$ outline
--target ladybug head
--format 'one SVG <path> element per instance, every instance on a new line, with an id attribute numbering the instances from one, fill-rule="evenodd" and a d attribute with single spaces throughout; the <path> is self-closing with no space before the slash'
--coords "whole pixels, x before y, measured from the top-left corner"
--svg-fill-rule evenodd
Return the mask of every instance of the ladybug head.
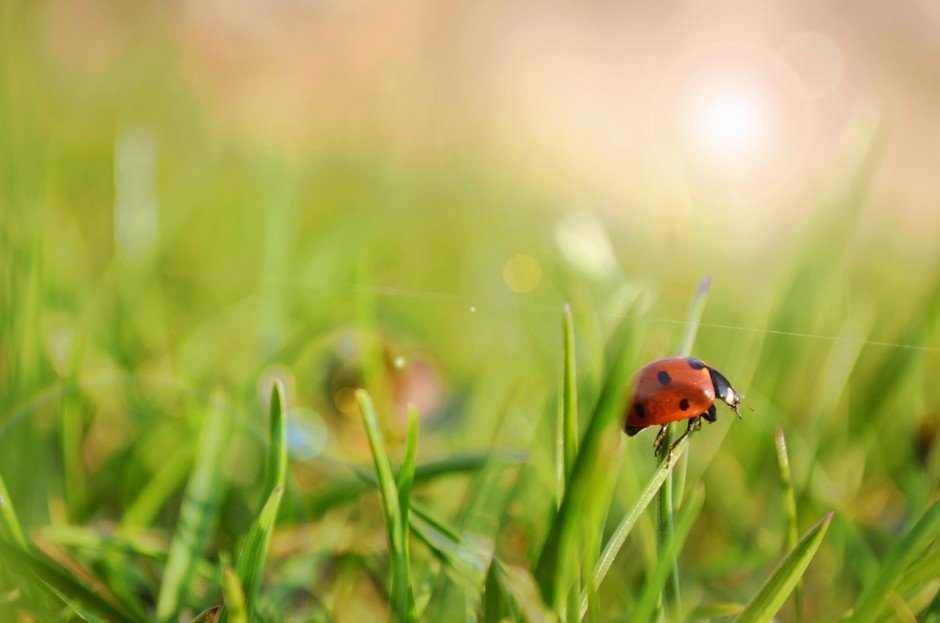
<path id="1" fill-rule="evenodd" d="M 732 410 L 737 414 L 739 418 L 742 418 L 739 408 L 741 397 L 726 378 L 715 368 L 709 367 L 709 371 L 713 385 L 715 390 L 716 398 L 720 399 L 729 405 Z"/>

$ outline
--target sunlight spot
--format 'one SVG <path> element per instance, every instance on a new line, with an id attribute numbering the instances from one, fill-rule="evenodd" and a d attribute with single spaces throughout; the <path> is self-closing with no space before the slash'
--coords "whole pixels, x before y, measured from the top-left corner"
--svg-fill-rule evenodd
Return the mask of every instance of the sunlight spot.
<path id="1" fill-rule="evenodd" d="M 726 161 L 739 161 L 752 155 L 759 149 L 761 141 L 765 138 L 766 113 L 759 97 L 743 87 L 726 88 L 705 94 L 699 103 L 695 121 L 697 136 L 702 148 L 713 156 Z"/>
<path id="2" fill-rule="evenodd" d="M 520 254 L 512 257 L 505 264 L 503 270 L 503 277 L 506 284 L 513 292 L 524 293 L 532 291 L 539 285 L 541 278 L 541 269 L 537 261 L 531 256 L 524 254 Z"/>

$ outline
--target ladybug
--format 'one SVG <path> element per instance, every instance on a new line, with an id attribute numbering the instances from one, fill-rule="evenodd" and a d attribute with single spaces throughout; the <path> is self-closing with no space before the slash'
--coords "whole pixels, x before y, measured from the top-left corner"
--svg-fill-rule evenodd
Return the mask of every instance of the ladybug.
<path id="1" fill-rule="evenodd" d="M 676 356 L 653 361 L 642 368 L 634 377 L 635 393 L 629 408 L 624 417 L 624 432 L 629 436 L 633 436 L 648 426 L 660 424 L 661 428 L 653 445 L 659 451 L 669 423 L 688 419 L 688 428 L 669 450 L 693 431 L 701 428 L 701 418 L 714 423 L 717 418 L 715 403 L 716 398 L 725 402 L 741 418 L 739 407 L 741 396 L 722 373 L 698 359 L 690 357 Z"/>

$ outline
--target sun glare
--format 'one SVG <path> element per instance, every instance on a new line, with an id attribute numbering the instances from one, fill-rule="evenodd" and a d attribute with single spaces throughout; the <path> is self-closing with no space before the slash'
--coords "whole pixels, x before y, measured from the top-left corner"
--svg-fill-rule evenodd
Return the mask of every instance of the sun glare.
<path id="1" fill-rule="evenodd" d="M 696 104 L 696 111 L 693 118 L 694 130 L 700 148 L 707 155 L 727 162 L 744 160 L 756 155 L 767 136 L 767 112 L 763 103 L 758 95 L 743 88 L 724 87 L 715 89 L 704 95 Z"/>

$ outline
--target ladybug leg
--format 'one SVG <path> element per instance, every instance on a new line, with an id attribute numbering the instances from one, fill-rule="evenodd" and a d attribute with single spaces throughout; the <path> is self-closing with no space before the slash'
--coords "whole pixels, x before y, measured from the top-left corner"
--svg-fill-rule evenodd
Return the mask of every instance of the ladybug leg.
<path id="1" fill-rule="evenodd" d="M 689 419 L 686 431 L 677 439 L 670 446 L 668 451 L 670 456 L 679 443 L 694 432 L 701 428 L 701 417 L 697 416 Z"/>
<path id="2" fill-rule="evenodd" d="M 714 404 L 712 404 L 707 411 L 701 414 L 701 417 L 708 421 L 708 422 L 713 423 L 717 420 L 717 413 L 716 408 Z"/>
<path id="3" fill-rule="evenodd" d="M 654 453 L 658 456 L 664 441 L 668 427 L 668 425 L 662 425 L 655 439 L 653 444 L 654 448 Z"/>

